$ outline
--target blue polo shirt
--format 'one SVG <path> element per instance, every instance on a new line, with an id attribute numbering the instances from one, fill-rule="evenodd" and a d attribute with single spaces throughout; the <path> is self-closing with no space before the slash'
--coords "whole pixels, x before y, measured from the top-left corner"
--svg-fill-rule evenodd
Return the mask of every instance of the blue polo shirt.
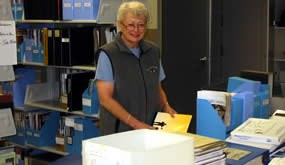
<path id="1" fill-rule="evenodd" d="M 114 82 L 113 73 L 111 63 L 107 55 L 104 51 L 102 51 L 99 53 L 99 57 L 96 70 L 95 79 L 96 80 L 102 80 L 110 82 Z M 160 62 L 160 71 L 159 78 L 161 82 L 166 77 L 162 66 L 161 61 Z M 130 49 L 134 56 L 136 56 L 138 59 L 140 55 L 140 48 L 130 48 Z"/>

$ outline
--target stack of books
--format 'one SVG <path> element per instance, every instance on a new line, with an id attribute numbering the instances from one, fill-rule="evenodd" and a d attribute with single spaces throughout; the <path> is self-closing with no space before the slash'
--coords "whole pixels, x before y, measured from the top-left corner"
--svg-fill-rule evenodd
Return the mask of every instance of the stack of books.
<path id="1" fill-rule="evenodd" d="M 231 136 L 225 140 L 228 142 L 238 144 L 242 144 L 248 146 L 255 147 L 268 150 L 270 155 L 276 151 L 280 146 L 284 145 L 285 139 L 285 111 L 279 110 L 277 110 L 272 116 L 270 119 L 250 118 L 247 120 L 242 124 L 231 132 Z"/>
<path id="2" fill-rule="evenodd" d="M 225 149 L 227 145 L 228 144 L 224 141 L 213 138 L 208 137 L 194 134 L 187 133 L 188 136 L 192 136 L 194 139 L 194 153 L 195 165 L 208 164 L 214 165 L 217 164 L 225 164 L 226 160 L 226 156 L 224 152 Z"/>

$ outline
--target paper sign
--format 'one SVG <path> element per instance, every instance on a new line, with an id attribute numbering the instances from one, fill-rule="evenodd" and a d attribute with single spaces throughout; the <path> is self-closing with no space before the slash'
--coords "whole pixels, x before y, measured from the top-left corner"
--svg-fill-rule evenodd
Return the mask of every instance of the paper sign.
<path id="1" fill-rule="evenodd" d="M 0 21 L 0 61 L 0 65 L 10 65 L 17 64 L 17 56 L 16 39 L 16 33 L 15 22 L 13 21 Z"/>

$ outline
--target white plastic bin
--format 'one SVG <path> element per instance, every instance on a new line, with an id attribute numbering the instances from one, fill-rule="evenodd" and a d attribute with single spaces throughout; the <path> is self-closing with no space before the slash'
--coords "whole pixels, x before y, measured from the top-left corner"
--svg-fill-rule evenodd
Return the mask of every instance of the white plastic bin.
<path id="1" fill-rule="evenodd" d="M 136 130 L 104 136 L 99 137 L 86 140 L 83 141 L 83 147 L 82 151 L 83 165 L 157 165 L 161 164 L 166 165 L 190 165 L 194 164 L 194 160 L 193 137 L 153 130 L 141 129 L 143 130 Z"/>

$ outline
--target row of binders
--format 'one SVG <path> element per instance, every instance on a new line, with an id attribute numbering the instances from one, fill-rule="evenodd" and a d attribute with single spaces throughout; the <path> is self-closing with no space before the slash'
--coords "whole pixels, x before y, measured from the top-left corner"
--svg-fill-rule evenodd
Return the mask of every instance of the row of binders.
<path id="1" fill-rule="evenodd" d="M 108 23 L 114 23 L 116 19 L 116 12 L 119 6 L 122 2 L 122 0 L 49 0 L 45 1 L 33 0 L 11 0 L 11 6 L 15 20 L 24 20 L 22 19 L 31 20 L 90 20 L 96 20 L 97 22 Z"/>
<path id="2" fill-rule="evenodd" d="M 31 62 L 44 64 L 49 65 L 65 66 L 82 65 L 95 65 L 95 54 L 99 47 L 104 44 L 111 41 L 115 35 L 114 30 L 109 28 L 81 27 L 75 28 L 63 28 L 59 29 L 43 28 L 17 29 L 17 56 L 18 62 Z"/>

